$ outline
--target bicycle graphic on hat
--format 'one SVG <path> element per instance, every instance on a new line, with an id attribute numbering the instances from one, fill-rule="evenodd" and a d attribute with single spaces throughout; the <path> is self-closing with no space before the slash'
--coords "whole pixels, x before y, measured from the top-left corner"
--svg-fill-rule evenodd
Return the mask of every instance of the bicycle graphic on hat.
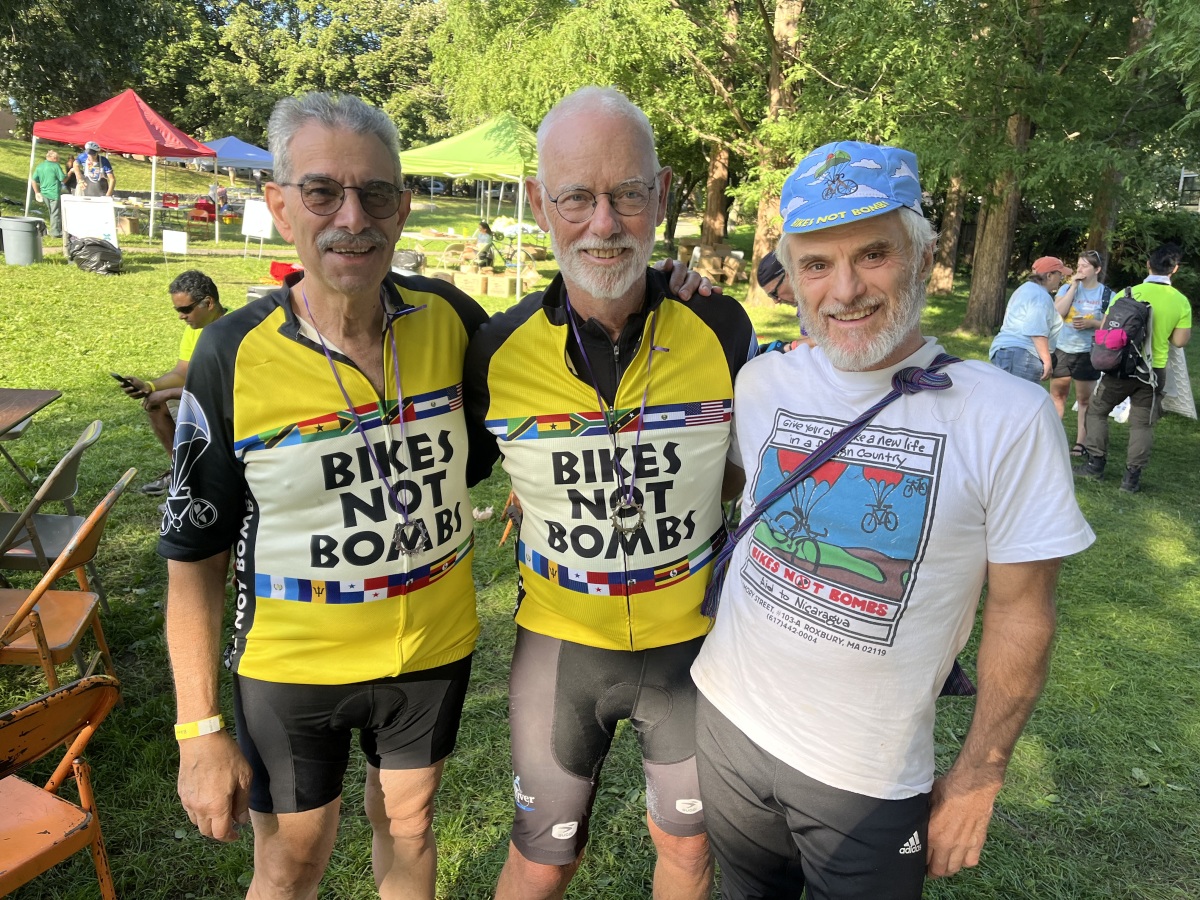
<path id="1" fill-rule="evenodd" d="M 838 196 L 847 196 L 853 194 L 858 188 L 857 182 L 847 178 L 841 170 L 852 159 L 847 152 L 839 150 L 828 154 L 824 162 L 814 172 L 814 176 L 825 184 L 822 193 L 822 200 L 828 200 Z"/>

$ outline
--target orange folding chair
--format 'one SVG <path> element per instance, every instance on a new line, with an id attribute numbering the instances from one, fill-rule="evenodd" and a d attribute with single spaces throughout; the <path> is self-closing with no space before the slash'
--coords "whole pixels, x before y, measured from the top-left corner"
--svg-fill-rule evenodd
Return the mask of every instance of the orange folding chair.
<path id="1" fill-rule="evenodd" d="M 86 745 L 120 697 L 118 681 L 100 674 L 71 683 L 0 715 L 0 896 L 5 896 L 86 847 L 90 849 L 103 900 L 117 900 L 95 803 L 88 764 L 81 758 Z M 14 774 L 66 744 L 66 753 L 43 788 Z M 67 778 L 75 777 L 79 795 L 79 805 L 57 795 Z"/>
<path id="2" fill-rule="evenodd" d="M 67 572 L 78 569 L 85 560 L 94 559 L 109 511 L 137 473 L 131 467 L 75 532 L 47 572 L 31 591 L 16 589 L 0 590 L 0 665 L 40 665 L 51 689 L 59 685 L 55 666 L 74 657 L 83 677 L 90 675 L 101 661 L 111 675 L 115 671 L 99 618 L 98 595 L 85 590 L 73 591 L 51 590 L 56 580 Z M 91 631 L 98 647 L 91 660 L 85 666 L 79 653 L 82 638 Z"/>

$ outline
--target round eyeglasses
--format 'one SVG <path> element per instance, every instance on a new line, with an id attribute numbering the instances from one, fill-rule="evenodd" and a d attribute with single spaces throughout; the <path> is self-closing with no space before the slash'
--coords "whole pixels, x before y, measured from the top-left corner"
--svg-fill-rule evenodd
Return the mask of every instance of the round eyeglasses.
<path id="1" fill-rule="evenodd" d="M 646 209 L 656 185 L 656 180 L 648 183 L 636 179 L 625 182 L 610 192 L 594 192 L 579 188 L 571 188 L 563 191 L 556 197 L 550 197 L 543 181 L 542 185 L 547 191 L 547 197 L 555 206 L 560 216 L 565 220 L 574 224 L 586 223 L 593 215 L 600 196 L 608 196 L 613 212 L 624 217 L 636 216 Z"/>
<path id="2" fill-rule="evenodd" d="M 403 191 L 390 182 L 382 181 L 371 181 L 362 187 L 344 186 L 332 179 L 324 177 L 308 177 L 297 183 L 280 183 L 281 186 L 298 188 L 304 206 L 315 215 L 328 216 L 337 212 L 344 203 L 347 191 L 358 191 L 360 204 L 365 213 L 373 218 L 382 219 L 390 218 L 398 211 Z"/>

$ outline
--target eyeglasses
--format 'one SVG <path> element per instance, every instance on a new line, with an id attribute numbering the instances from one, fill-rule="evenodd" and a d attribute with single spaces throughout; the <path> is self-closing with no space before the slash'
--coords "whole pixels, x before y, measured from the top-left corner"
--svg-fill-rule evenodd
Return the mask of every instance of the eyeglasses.
<path id="1" fill-rule="evenodd" d="M 766 290 L 768 297 L 777 302 L 780 300 L 778 292 L 783 285 L 786 275 L 780 275 L 772 288 Z"/>
<path id="2" fill-rule="evenodd" d="M 398 210 L 403 191 L 394 184 L 384 181 L 370 181 L 363 187 L 344 186 L 330 178 L 320 177 L 309 177 L 298 183 L 279 183 L 284 187 L 298 187 L 303 205 L 314 214 L 324 216 L 334 215 L 344 204 L 347 190 L 358 191 L 360 204 L 367 215 L 379 219 L 385 219 L 395 215 Z"/>
<path id="3" fill-rule="evenodd" d="M 656 186 L 656 182 L 647 183 L 636 179 L 625 182 L 610 192 L 594 192 L 583 189 L 569 189 L 564 191 L 557 197 L 548 197 L 563 219 L 574 224 L 581 224 L 589 221 L 593 215 L 600 196 L 607 196 L 614 212 L 623 217 L 636 216 L 646 209 L 652 193 Z M 543 182 L 542 187 L 548 190 Z"/>
<path id="4" fill-rule="evenodd" d="M 199 306 L 205 302 L 208 298 L 206 297 L 185 306 L 175 306 L 174 309 L 177 314 L 186 316 L 190 314 Z"/>

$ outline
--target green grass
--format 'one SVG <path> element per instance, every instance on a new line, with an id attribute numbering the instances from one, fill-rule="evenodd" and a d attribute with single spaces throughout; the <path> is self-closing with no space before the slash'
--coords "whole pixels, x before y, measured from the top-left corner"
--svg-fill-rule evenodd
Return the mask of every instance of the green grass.
<path id="1" fill-rule="evenodd" d="M 1065 563 L 1060 590 L 1060 630 L 1050 685 L 1016 752 L 980 868 L 926 888 L 935 900 L 1007 898 L 1194 898 L 1200 895 L 1200 660 L 1200 504 L 1200 437 L 1195 423 L 1171 416 L 1160 423 L 1143 495 L 1118 494 L 1115 479 L 1079 487 L 1080 504 L 1098 535 L 1098 547 Z M 93 417 L 104 420 L 104 435 L 83 461 L 81 505 L 94 504 L 131 464 L 141 469 L 136 484 L 156 476 L 167 464 L 136 403 L 124 397 L 107 371 L 153 376 L 173 366 L 180 326 L 168 307 L 166 284 L 184 268 L 196 264 L 214 276 L 229 307 L 239 306 L 247 286 L 265 281 L 268 261 L 229 256 L 165 260 L 157 253 L 133 252 L 122 277 L 89 276 L 56 257 L 36 266 L 0 268 L 0 386 L 59 387 L 65 396 L 38 416 L 28 435 L 8 446 L 22 464 L 44 475 Z M 165 567 L 154 551 L 159 501 L 131 492 L 119 501 L 99 557 L 113 610 L 104 622 L 126 697 L 90 747 L 98 800 L 120 896 L 141 900 L 240 897 L 252 867 L 250 837 L 225 847 L 198 837 L 175 798 L 174 703 L 162 632 Z M 499 516 L 479 526 L 475 572 L 483 629 L 456 753 L 450 758 L 438 803 L 439 897 L 488 898 L 505 856 L 511 804 L 506 715 L 507 667 L 515 630 L 510 617 L 515 585 L 510 545 L 498 550 Z M 636 743 L 625 729 L 606 768 L 589 853 L 569 897 L 623 899 L 648 896 L 653 854 L 644 825 L 644 790 Z M 372 898 L 369 828 L 361 811 L 362 765 L 357 761 L 348 776 L 341 832 L 322 897 Z M 90 862 L 82 853 L 14 895 L 22 900 L 96 897 Z M 930 305 L 925 323 L 953 352 L 981 358 L 988 341 L 951 332 L 964 312 L 962 296 Z M 944 700 L 936 730 L 939 766 L 949 765 L 969 725 L 970 702 Z M 0 671 L 0 709 L 31 698 L 44 689 L 34 671 Z M 790 337 L 795 323 L 788 311 L 753 308 L 751 312 L 762 338 Z M 474 491 L 475 505 L 499 508 L 508 489 L 500 473 Z M 20 504 L 28 494 L 7 467 L 0 467 L 0 494 Z M 469 222 L 473 211 L 439 201 L 440 226 Z M 1123 458 L 1126 428 L 1113 426 L 1113 459 Z M 1191 348 L 1190 371 L 1200 373 L 1200 354 Z M 507 301 L 483 297 L 491 311 Z"/>

